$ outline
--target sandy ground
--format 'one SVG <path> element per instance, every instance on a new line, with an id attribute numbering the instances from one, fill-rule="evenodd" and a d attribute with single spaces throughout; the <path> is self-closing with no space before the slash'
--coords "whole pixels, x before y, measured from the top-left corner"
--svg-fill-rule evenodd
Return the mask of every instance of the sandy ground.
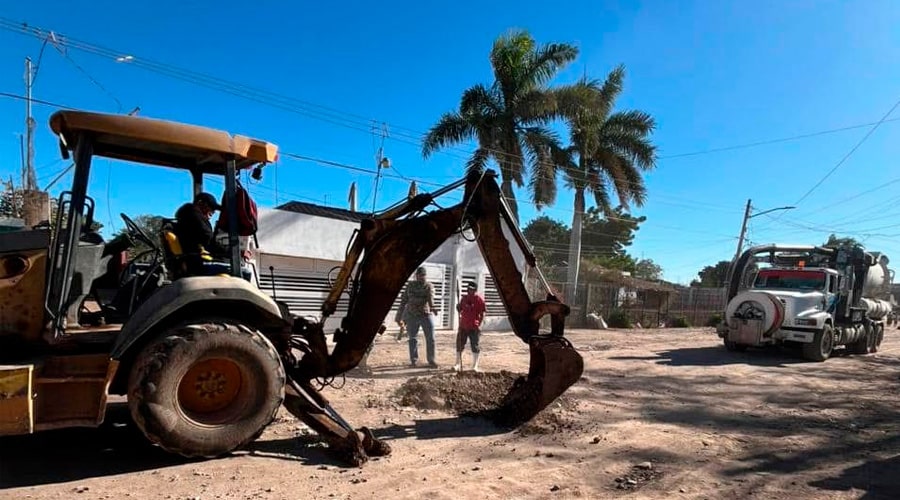
<path id="1" fill-rule="evenodd" d="M 620 331 L 572 331 L 568 336 L 585 357 L 585 376 L 556 404 L 517 431 L 502 431 L 481 419 L 457 416 L 447 411 L 403 406 L 395 392 L 412 377 L 450 376 L 453 334 L 441 331 L 438 336 L 440 370 L 407 367 L 407 347 L 387 334 L 379 338 L 369 361 L 373 374 L 351 373 L 342 389 L 327 388 L 324 393 L 352 424 L 369 426 L 393 445 L 393 454 L 357 469 L 340 466 L 302 425 L 283 413 L 255 444 L 229 457 L 206 461 L 186 461 L 149 446 L 127 422 L 121 410 L 112 412 L 104 428 L 71 430 L 0 440 L 0 498 L 183 499 L 428 498 L 432 500 L 466 498 L 900 498 L 900 394 L 900 332 L 889 330 L 880 353 L 866 356 L 839 356 L 822 363 L 804 362 L 794 353 L 775 350 L 728 353 L 710 328 Z M 491 333 L 483 336 L 483 371 L 527 370 L 527 347 L 511 334 Z"/>

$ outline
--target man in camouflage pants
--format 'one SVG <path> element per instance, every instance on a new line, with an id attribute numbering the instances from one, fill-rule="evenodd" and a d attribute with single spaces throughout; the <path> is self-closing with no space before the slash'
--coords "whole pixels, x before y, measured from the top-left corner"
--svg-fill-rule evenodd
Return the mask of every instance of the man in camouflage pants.
<path id="1" fill-rule="evenodd" d="M 402 295 L 397 317 L 398 323 L 402 321 L 406 327 L 406 331 L 409 337 L 409 353 L 411 366 L 416 366 L 418 358 L 418 332 L 420 325 L 424 334 L 426 343 L 426 353 L 429 367 L 437 368 L 435 349 L 434 328 L 432 316 L 437 314 L 433 301 L 433 287 L 426 279 L 427 273 L 425 267 L 419 267 L 416 272 L 414 281 L 408 283 L 406 288 Z"/>

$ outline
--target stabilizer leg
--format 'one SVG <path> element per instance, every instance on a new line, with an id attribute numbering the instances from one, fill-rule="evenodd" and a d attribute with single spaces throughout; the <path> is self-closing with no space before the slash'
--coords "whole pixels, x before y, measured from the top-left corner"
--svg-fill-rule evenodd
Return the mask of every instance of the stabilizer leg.
<path id="1" fill-rule="evenodd" d="M 361 466 L 372 456 L 385 456 L 391 454 L 391 447 L 386 443 L 376 438 L 369 428 L 363 427 L 358 431 L 352 428 L 331 406 L 323 396 L 307 384 L 302 384 L 290 379 L 286 389 L 284 404 L 288 411 L 307 425 L 322 437 L 341 460 L 353 466 Z"/>

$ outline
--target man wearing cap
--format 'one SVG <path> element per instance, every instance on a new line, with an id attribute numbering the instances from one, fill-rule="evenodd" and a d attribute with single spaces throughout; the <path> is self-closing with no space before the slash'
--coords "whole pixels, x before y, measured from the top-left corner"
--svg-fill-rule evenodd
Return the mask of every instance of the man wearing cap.
<path id="1" fill-rule="evenodd" d="M 480 326 L 484 318 L 486 307 L 483 298 L 477 294 L 477 285 L 473 282 L 469 282 L 467 286 L 467 293 L 461 299 L 457 306 L 460 317 L 460 323 L 456 340 L 456 363 L 454 367 L 454 371 L 462 371 L 462 353 L 468 339 L 473 356 L 473 371 L 479 372 L 480 341 Z"/>
<path id="2" fill-rule="evenodd" d="M 401 297 L 401 301 L 397 316 L 398 323 L 402 321 L 405 325 L 409 339 L 409 353 L 411 366 L 416 366 L 418 357 L 418 345 L 417 338 L 420 325 L 426 340 L 426 353 L 429 367 L 436 369 L 434 328 L 431 316 L 437 314 L 433 301 L 433 287 L 426 279 L 427 273 L 425 267 L 418 267 L 415 276 L 415 281 L 409 282 Z"/>
<path id="3" fill-rule="evenodd" d="M 210 219 L 215 212 L 221 210 L 221 206 L 211 194 L 202 192 L 196 195 L 193 202 L 182 205 L 176 212 L 175 217 L 177 221 L 174 228 L 175 233 L 185 254 L 189 255 L 187 262 L 189 274 L 200 275 L 216 274 L 228 271 L 220 269 L 224 264 L 218 264 L 214 266 L 206 266 L 200 256 L 201 251 L 206 251 L 214 258 L 218 260 L 228 260 L 229 251 L 216 240 Z M 248 258 L 248 252 L 244 251 L 244 260 Z M 246 272 L 242 269 L 245 279 L 249 279 Z"/>
<path id="4" fill-rule="evenodd" d="M 175 216 L 177 220 L 174 231 L 185 253 L 192 254 L 205 250 L 214 256 L 227 256 L 228 251 L 215 240 L 212 226 L 210 220 L 213 214 L 222 208 L 216 200 L 210 193 L 202 192 L 195 196 L 193 203 L 186 203 L 177 210 Z"/>

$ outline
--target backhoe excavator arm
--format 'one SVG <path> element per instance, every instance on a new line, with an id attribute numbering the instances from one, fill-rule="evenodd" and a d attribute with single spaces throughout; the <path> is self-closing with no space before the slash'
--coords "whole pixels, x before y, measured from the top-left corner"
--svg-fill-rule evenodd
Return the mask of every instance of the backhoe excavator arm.
<path id="1" fill-rule="evenodd" d="M 473 231 L 509 317 L 514 333 L 530 346 L 531 362 L 528 376 L 519 380 L 504 402 L 511 416 L 526 422 L 578 380 L 583 370 L 583 360 L 563 336 L 564 322 L 570 309 L 555 297 L 544 280 L 548 293 L 545 301 L 531 302 L 506 233 L 521 251 L 529 265 L 536 268 L 535 259 L 503 199 L 493 171 L 481 173 L 473 173 L 463 180 L 430 194 L 421 194 L 373 218 L 362 221 L 328 297 L 322 307 L 323 318 L 315 324 L 298 317 L 294 330 L 309 346 L 302 358 L 288 370 L 293 384 L 303 391 L 305 399 L 320 399 L 321 414 L 313 428 L 322 434 L 335 436 L 343 440 L 378 442 L 371 436 L 359 439 L 348 425 L 339 419 L 317 392 L 312 395 L 309 380 L 338 376 L 357 366 L 377 334 L 385 328 L 384 321 L 408 278 L 440 245 L 467 225 Z M 342 295 L 349 292 L 349 309 L 333 338 L 334 348 L 329 354 L 323 326 L 325 318 L 333 314 Z M 457 205 L 417 216 L 439 196 L 463 185 L 465 189 L 463 200 Z M 547 314 L 551 317 L 551 335 L 540 334 L 540 319 Z M 293 413 L 308 422 L 311 412 L 307 406 Z M 363 452 L 371 454 L 363 442 Z"/>

